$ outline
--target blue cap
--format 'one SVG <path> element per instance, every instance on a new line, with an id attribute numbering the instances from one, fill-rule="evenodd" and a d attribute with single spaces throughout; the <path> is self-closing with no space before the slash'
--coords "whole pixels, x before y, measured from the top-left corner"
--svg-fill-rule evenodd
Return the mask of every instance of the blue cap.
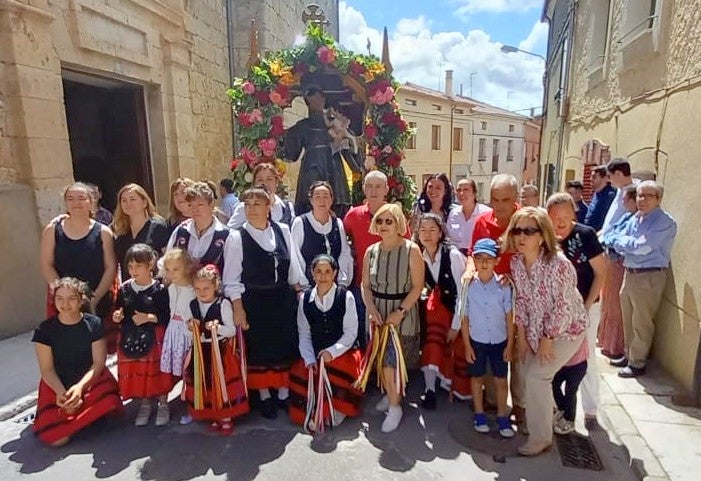
<path id="1" fill-rule="evenodd" d="M 497 258 L 499 253 L 499 249 L 497 243 L 493 239 L 489 238 L 484 238 L 477 240 L 473 248 L 472 253 L 473 256 L 479 254 L 486 254 L 493 258 Z"/>

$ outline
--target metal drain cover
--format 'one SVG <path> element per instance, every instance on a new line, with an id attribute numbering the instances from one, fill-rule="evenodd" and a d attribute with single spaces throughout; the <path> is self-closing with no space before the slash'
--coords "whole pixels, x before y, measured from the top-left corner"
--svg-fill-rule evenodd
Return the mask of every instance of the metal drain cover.
<path id="1" fill-rule="evenodd" d="M 22 424 L 31 424 L 34 422 L 35 418 L 35 411 L 32 411 L 32 412 L 15 420 L 15 423 Z"/>
<path id="2" fill-rule="evenodd" d="M 558 449 L 563 466 L 590 470 L 603 471 L 603 466 L 601 460 L 590 438 L 576 433 L 572 433 L 567 435 L 555 435 L 557 441 Z"/>

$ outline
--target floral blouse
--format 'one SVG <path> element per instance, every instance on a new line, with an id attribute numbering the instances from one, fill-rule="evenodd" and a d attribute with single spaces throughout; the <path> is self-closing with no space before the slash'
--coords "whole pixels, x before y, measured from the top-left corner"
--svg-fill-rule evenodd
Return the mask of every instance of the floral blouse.
<path id="1" fill-rule="evenodd" d="M 549 262 L 541 255 L 532 267 L 529 276 L 522 255 L 515 255 L 511 261 L 511 271 L 516 290 L 515 324 L 525 328 L 527 342 L 533 351 L 537 352 L 541 336 L 556 339 L 573 339 L 586 330 L 589 319 L 582 298 L 578 291 L 575 268 L 562 252 L 558 252 Z"/>

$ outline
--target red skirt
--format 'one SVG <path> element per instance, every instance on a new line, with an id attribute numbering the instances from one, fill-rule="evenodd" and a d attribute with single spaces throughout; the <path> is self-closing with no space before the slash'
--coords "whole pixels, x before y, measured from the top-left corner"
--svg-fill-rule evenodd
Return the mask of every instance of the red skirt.
<path id="1" fill-rule="evenodd" d="M 248 388 L 254 390 L 287 388 L 290 384 L 289 378 L 290 370 L 290 365 L 282 365 L 274 367 L 262 366 L 254 366 L 248 365 L 247 384 Z"/>
<path id="2" fill-rule="evenodd" d="M 203 409 L 195 409 L 194 402 L 195 398 L 194 375 L 194 362 L 191 360 L 184 373 L 185 381 L 185 388 L 184 392 L 189 414 L 196 420 L 202 420 L 217 421 L 222 419 L 239 417 L 249 412 L 249 406 L 246 388 L 241 375 L 240 362 L 238 355 L 234 351 L 232 341 L 220 341 L 220 351 L 222 358 L 228 402 L 220 409 L 213 406 L 210 392 L 212 380 L 211 375 L 211 347 L 209 343 L 202 343 L 202 353 L 207 385 L 208 389 L 203 389 Z"/>
<path id="3" fill-rule="evenodd" d="M 155 332 L 156 341 L 146 356 L 139 358 L 130 358 L 126 356 L 118 348 L 118 376 L 120 393 L 123 398 L 150 398 L 168 394 L 175 384 L 175 379 L 171 374 L 161 372 L 160 365 L 161 350 L 166 328 L 161 325 L 155 325 Z"/>
<path id="4" fill-rule="evenodd" d="M 440 290 L 437 286 L 429 295 L 426 305 L 426 337 L 422 350 L 421 367 L 431 365 L 437 367 L 440 374 L 447 379 L 452 380 L 452 391 L 465 398 L 471 394 L 470 379 L 468 372 L 468 365 L 465 357 L 463 340 L 460 334 L 453 343 L 447 344 L 447 336 L 451 326 L 453 314 L 440 300 Z"/>
<path id="5" fill-rule="evenodd" d="M 618 357 L 624 355 L 624 341 L 623 326 L 620 296 L 620 291 L 623 281 L 625 270 L 621 262 L 611 260 L 607 257 L 607 270 L 601 294 L 601 318 L 598 330 L 598 340 L 603 353 L 612 357 Z"/>
<path id="6" fill-rule="evenodd" d="M 362 352 L 357 349 L 351 349 L 341 356 L 326 364 L 326 368 L 333 394 L 333 408 L 345 415 L 351 417 L 358 416 L 361 412 L 364 393 L 352 386 L 361 373 Z M 302 359 L 294 363 L 290 371 L 290 394 L 289 415 L 292 422 L 302 425 L 306 416 L 308 379 L 309 373 Z M 324 413 L 325 419 L 330 417 L 330 413 L 327 408 Z"/>
<path id="7" fill-rule="evenodd" d="M 106 367 L 102 372 L 83 393 L 83 405 L 78 413 L 69 415 L 56 405 L 56 393 L 42 380 L 39 385 L 36 417 L 32 429 L 37 437 L 44 443 L 51 444 L 65 437 L 69 437 L 99 419 L 109 414 L 121 414 L 123 407 L 118 390 L 117 382 Z"/>

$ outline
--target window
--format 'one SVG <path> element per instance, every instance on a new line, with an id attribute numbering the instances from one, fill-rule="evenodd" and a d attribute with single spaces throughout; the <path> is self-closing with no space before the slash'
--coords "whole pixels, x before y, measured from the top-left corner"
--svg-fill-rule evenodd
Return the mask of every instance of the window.
<path id="1" fill-rule="evenodd" d="M 442 110 L 442 106 L 438 104 L 432 104 L 432 109 L 437 111 L 441 111 Z"/>
<path id="2" fill-rule="evenodd" d="M 440 150 L 441 148 L 440 143 L 441 129 L 439 125 L 432 125 L 432 150 Z"/>
<path id="3" fill-rule="evenodd" d="M 407 98 L 406 100 L 405 98 L 405 103 L 408 105 L 412 106 L 416 106 L 417 105 L 417 101 L 416 100 Z"/>
<path id="4" fill-rule="evenodd" d="M 481 130 L 487 130 L 487 122 L 483 122 L 485 121 L 481 122 Z"/>
<path id="5" fill-rule="evenodd" d="M 513 161 L 513 140 L 508 140 L 507 143 L 507 156 L 506 160 L 509 161 Z"/>
<path id="6" fill-rule="evenodd" d="M 416 149 L 416 132 L 417 126 L 416 122 L 409 122 L 408 125 L 410 132 L 411 130 L 411 134 L 409 137 L 407 141 L 406 148 L 409 149 Z"/>
<path id="7" fill-rule="evenodd" d="M 624 20 L 622 32 L 619 42 L 628 43 L 634 39 L 639 34 L 648 29 L 652 29 L 655 23 L 656 17 L 656 11 L 658 0 L 628 0 L 624 8 Z"/>
<path id="8" fill-rule="evenodd" d="M 492 157 L 492 172 L 498 172 L 499 170 L 499 140 L 494 138 L 493 142 Z"/>
<path id="9" fill-rule="evenodd" d="M 463 128 L 459 128 L 455 127 L 457 128 L 453 128 L 453 150 L 456 151 L 462 151 L 463 149 Z"/>
<path id="10" fill-rule="evenodd" d="M 514 131 L 514 125 L 512 124 L 511 123 L 508 127 L 508 132 L 513 133 Z"/>
<path id="11" fill-rule="evenodd" d="M 464 110 L 462 109 L 457 109 L 457 108 L 454 110 L 455 114 L 464 114 Z"/>
<path id="12" fill-rule="evenodd" d="M 590 21 L 589 36 L 590 42 L 588 64 L 588 69 L 590 73 L 602 66 L 606 52 L 608 37 L 609 16 L 610 8 L 610 0 L 597 0 L 592 3 L 592 9 Z"/>
<path id="13" fill-rule="evenodd" d="M 479 144 L 478 161 L 486 161 L 486 139 L 484 138 L 480 138 L 479 140 Z"/>

